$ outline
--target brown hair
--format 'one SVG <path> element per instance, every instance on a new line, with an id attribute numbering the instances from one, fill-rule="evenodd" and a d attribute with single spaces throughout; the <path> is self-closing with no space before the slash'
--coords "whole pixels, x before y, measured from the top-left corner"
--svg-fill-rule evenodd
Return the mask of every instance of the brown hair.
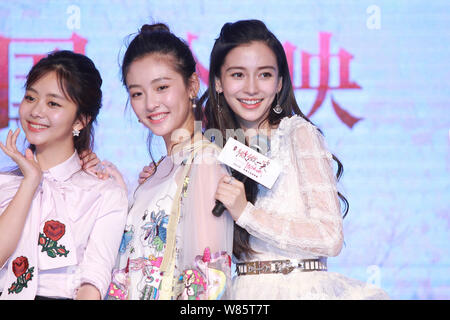
<path id="1" fill-rule="evenodd" d="M 78 153 L 88 149 L 92 150 L 94 142 L 94 130 L 93 126 L 102 104 L 102 90 L 101 92 L 102 79 L 92 60 L 85 56 L 68 50 L 52 52 L 33 66 L 27 76 L 25 87 L 27 90 L 42 77 L 51 72 L 55 72 L 61 89 L 66 97 L 77 105 L 76 119 L 83 119 L 84 128 L 80 132 L 79 136 L 74 136 L 74 146 Z M 30 145 L 31 150 L 35 151 L 35 145 Z"/>

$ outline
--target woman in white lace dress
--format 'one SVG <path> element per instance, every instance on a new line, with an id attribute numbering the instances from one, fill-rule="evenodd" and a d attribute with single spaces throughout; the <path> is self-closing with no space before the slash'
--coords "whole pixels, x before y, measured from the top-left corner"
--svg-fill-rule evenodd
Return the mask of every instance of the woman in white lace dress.
<path id="1" fill-rule="evenodd" d="M 327 149 L 320 131 L 302 113 L 296 103 L 286 58 L 282 45 L 260 20 L 248 20 L 224 25 L 211 53 L 209 75 L 210 87 L 200 101 L 205 101 L 204 115 L 197 114 L 198 119 L 205 119 L 205 129 L 219 129 L 226 138 L 226 129 L 243 129 L 247 142 L 256 136 L 268 136 L 268 156 L 282 165 L 282 172 L 272 188 L 268 189 L 248 179 L 243 183 L 228 176 L 221 178 L 215 198 L 223 203 L 235 221 L 235 229 L 233 253 L 236 259 L 237 273 L 233 283 L 232 295 L 233 299 L 384 299 L 389 297 L 384 291 L 374 286 L 326 270 L 327 257 L 339 255 L 343 242 L 342 215 L 339 198 L 344 202 L 344 217 L 348 210 L 348 202 L 337 190 L 337 182 L 342 172 L 342 164 Z M 334 176 L 332 166 L 333 159 L 338 163 L 338 174 Z"/>

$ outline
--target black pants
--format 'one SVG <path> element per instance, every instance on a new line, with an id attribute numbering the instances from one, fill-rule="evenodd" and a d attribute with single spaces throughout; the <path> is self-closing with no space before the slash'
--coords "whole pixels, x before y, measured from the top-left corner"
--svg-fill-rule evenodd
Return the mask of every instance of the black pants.
<path id="1" fill-rule="evenodd" d="M 57 298 L 49 297 L 41 296 L 37 295 L 34 300 L 71 300 L 73 299 L 65 298 Z"/>

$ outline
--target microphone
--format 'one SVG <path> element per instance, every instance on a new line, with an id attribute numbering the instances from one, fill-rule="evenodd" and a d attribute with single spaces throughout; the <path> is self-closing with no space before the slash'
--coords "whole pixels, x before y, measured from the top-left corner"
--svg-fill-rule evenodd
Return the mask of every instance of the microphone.
<path id="1" fill-rule="evenodd" d="M 252 149 L 260 153 L 265 155 L 270 149 L 270 139 L 266 136 L 261 134 L 257 134 L 250 139 L 249 144 Z M 226 208 L 222 202 L 216 199 L 215 205 L 212 211 L 213 215 L 219 218 L 226 209 Z M 244 174 L 236 170 L 231 169 L 232 173 L 232 177 L 239 181 L 243 183 L 247 180 L 247 175 Z"/>

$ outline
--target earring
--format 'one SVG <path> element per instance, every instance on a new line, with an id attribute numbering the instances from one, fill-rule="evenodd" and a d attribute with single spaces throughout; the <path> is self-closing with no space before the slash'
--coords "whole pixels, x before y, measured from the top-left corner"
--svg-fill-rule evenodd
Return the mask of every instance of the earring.
<path id="1" fill-rule="evenodd" d="M 217 108 L 219 113 L 221 113 L 221 107 L 219 101 L 220 92 L 216 91 L 217 101 Z"/>
<path id="2" fill-rule="evenodd" d="M 283 111 L 282 107 L 279 105 L 278 98 L 278 94 L 276 94 L 276 105 L 273 109 L 273 111 L 277 114 L 281 114 Z"/>
<path id="3" fill-rule="evenodd" d="M 191 98 L 192 106 L 192 107 L 194 110 L 197 106 L 195 100 L 195 98 Z"/>
<path id="4" fill-rule="evenodd" d="M 81 132 L 77 129 L 73 129 L 72 133 L 74 137 L 78 137 L 80 133 Z"/>

